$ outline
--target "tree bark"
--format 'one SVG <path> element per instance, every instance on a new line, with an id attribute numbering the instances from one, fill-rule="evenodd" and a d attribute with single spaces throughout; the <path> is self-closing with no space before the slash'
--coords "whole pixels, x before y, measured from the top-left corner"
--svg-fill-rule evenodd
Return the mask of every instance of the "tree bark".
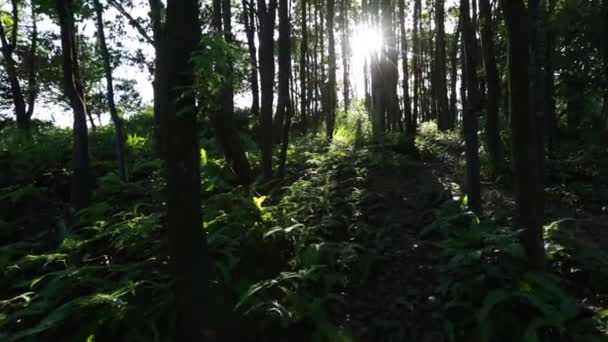
<path id="1" fill-rule="evenodd" d="M 194 0 L 168 0 L 166 14 L 165 38 L 167 53 L 162 70 L 167 73 L 162 78 L 165 82 L 159 85 L 167 98 L 176 99 L 168 102 L 162 115 L 164 162 L 166 177 L 166 203 L 167 211 L 166 222 L 168 229 L 168 243 L 174 280 L 174 289 L 176 305 L 176 341 L 207 341 L 209 313 L 208 309 L 211 274 L 212 269 L 207 249 L 207 241 L 205 232 L 202 228 L 200 178 L 200 150 L 198 144 L 195 98 L 192 90 L 194 83 L 194 73 L 190 58 L 198 46 L 201 37 L 198 2 Z"/>
<path id="2" fill-rule="evenodd" d="M 446 52 L 445 29 L 445 7 L 444 0 L 435 0 L 435 19 L 436 41 L 436 49 L 435 53 L 436 57 L 435 70 L 435 80 L 436 78 L 435 92 L 437 104 L 437 108 L 438 126 L 440 130 L 445 130 L 449 129 L 449 113 L 447 89 Z"/>
<path id="3" fill-rule="evenodd" d="M 166 70 L 162 70 L 167 66 L 166 59 L 166 53 L 165 45 L 167 44 L 165 39 L 165 29 L 162 16 L 163 10 L 163 5 L 161 0 L 148 0 L 150 7 L 150 15 L 152 26 L 155 55 L 155 64 L 153 86 L 153 94 L 154 99 L 153 103 L 154 111 L 154 147 L 158 156 L 162 156 L 164 152 L 162 149 L 163 144 L 162 139 L 163 135 L 161 124 L 162 119 L 161 117 L 166 111 L 166 107 L 169 101 L 167 94 L 162 91 L 161 87 L 166 81 L 164 78 L 167 74 Z"/>
<path id="4" fill-rule="evenodd" d="M 343 97 L 344 113 L 348 113 L 350 102 L 350 84 L 349 80 L 350 76 L 349 65 L 349 60 L 351 56 L 349 39 L 350 39 L 349 23 L 348 12 L 348 0 L 341 0 L 341 7 L 342 29 L 342 36 L 341 43 L 343 71 Z"/>
<path id="5" fill-rule="evenodd" d="M 17 46 L 18 25 L 20 20 L 19 13 L 19 9 L 17 0 L 12 0 L 12 18 L 13 20 L 11 32 L 10 43 L 7 39 L 3 24 L 0 22 L 0 40 L 1 46 L 0 48 L 4 62 L 5 70 L 8 77 L 16 118 L 17 127 L 21 129 L 28 129 L 30 125 L 31 117 L 28 117 L 28 113 L 24 97 L 18 77 L 16 63 L 13 54 Z"/>
<path id="6" fill-rule="evenodd" d="M 72 0 L 56 0 L 56 6 L 61 33 L 61 41 L 63 61 L 63 66 L 64 90 L 72 108 L 74 117 L 73 132 L 74 137 L 73 148 L 73 172 L 71 190 L 71 205 L 76 210 L 80 210 L 88 206 L 90 202 L 92 190 L 92 186 L 90 176 L 90 161 L 88 144 L 87 113 L 86 103 L 84 99 L 84 90 L 80 75 L 75 33 L 74 16 L 73 8 L 74 4 Z"/>
<path id="7" fill-rule="evenodd" d="M 540 186 L 541 178 L 541 171 L 538 166 L 538 149 L 535 125 L 536 121 L 532 111 L 529 87 L 530 83 L 529 67 L 530 63 L 528 16 L 523 0 L 503 0 L 501 4 L 508 33 L 509 83 L 510 107 L 511 111 L 512 161 L 517 208 L 517 228 L 523 229 L 521 239 L 527 254 L 530 268 L 535 269 L 543 269 L 545 264 L 545 256 L 542 225 L 543 212 L 541 199 L 544 193 Z"/>
<path id="8" fill-rule="evenodd" d="M 273 122 L 274 82 L 275 69 L 274 58 L 274 35 L 277 0 L 269 0 L 267 5 L 265 0 L 257 0 L 258 7 L 259 29 L 259 39 L 260 45 L 259 54 L 261 85 L 261 102 L 260 127 L 262 158 L 262 178 L 269 179 L 272 175 L 273 137 Z"/>
<path id="9" fill-rule="evenodd" d="M 458 54 L 460 26 L 460 18 L 459 16 L 458 23 L 453 34 L 453 38 L 452 45 L 450 53 L 450 63 L 451 67 L 450 72 L 450 115 L 448 125 L 448 129 L 453 129 L 455 128 L 458 115 L 457 102 L 457 94 L 458 60 L 457 56 Z"/>
<path id="10" fill-rule="evenodd" d="M 479 92 L 476 72 L 477 62 L 475 58 L 476 54 L 476 44 L 474 44 L 475 32 L 469 16 L 469 0 L 460 0 L 460 10 L 463 14 L 461 18 L 462 30 L 462 34 L 464 45 L 464 51 L 466 66 L 465 71 L 467 87 L 467 106 L 463 114 L 463 124 L 465 140 L 466 170 L 466 178 L 465 187 L 468 198 L 468 205 L 471 210 L 480 216 L 482 209 L 481 204 L 480 171 L 478 133 L 478 124 L 477 119 L 480 108 L 479 104 Z"/>
<path id="11" fill-rule="evenodd" d="M 300 7 L 301 5 L 301 22 L 302 36 L 300 46 L 300 96 L 300 117 L 302 129 L 305 133 L 308 122 L 308 101 L 306 84 L 311 81 L 307 77 L 307 65 L 308 43 L 307 0 L 301 0 Z"/>
<path id="12" fill-rule="evenodd" d="M 28 75 L 27 107 L 27 112 L 26 116 L 30 121 L 33 116 L 35 107 L 35 103 L 38 95 L 37 70 L 36 60 L 37 56 L 38 38 L 37 20 L 38 20 L 35 6 L 31 6 L 32 26 L 32 32 L 31 43 L 29 52 Z"/>
<path id="13" fill-rule="evenodd" d="M 405 0 L 399 0 L 399 12 L 400 30 L 401 40 L 402 62 L 402 67 L 403 77 L 402 82 L 403 102 L 403 106 L 404 118 L 406 129 L 412 124 L 412 118 L 411 101 L 409 92 L 409 83 L 408 52 L 409 50 L 407 38 L 407 34 L 405 22 Z"/>
<path id="14" fill-rule="evenodd" d="M 334 27 L 335 5 L 335 0 L 327 0 L 327 21 L 328 43 L 328 76 L 327 91 L 327 108 L 324 108 L 327 117 L 326 124 L 326 134 L 328 141 L 332 141 L 335 127 L 335 115 L 337 102 L 336 63 L 335 40 Z"/>
<path id="15" fill-rule="evenodd" d="M 256 32 L 255 13 L 253 0 L 242 0 L 243 12 L 243 20 L 245 28 L 245 33 L 246 33 L 251 71 L 250 78 L 252 97 L 251 113 L 258 118 L 260 109 L 259 88 L 257 53 L 257 49 L 255 43 L 255 30 Z"/>
<path id="16" fill-rule="evenodd" d="M 114 98 L 113 76 L 112 75 L 113 71 L 110 61 L 110 57 L 105 37 L 103 17 L 103 9 L 99 1 L 100 0 L 94 0 L 94 6 L 96 14 L 96 19 L 99 43 L 99 47 L 103 62 L 104 73 L 106 80 L 106 96 L 111 117 L 113 123 L 115 128 L 116 144 L 116 153 L 118 164 L 118 169 L 121 180 L 126 181 L 127 179 L 127 169 L 125 155 L 125 136 L 123 120 L 119 115 L 116 106 Z"/>
<path id="17" fill-rule="evenodd" d="M 285 173 L 289 134 L 293 113 L 289 92 L 291 68 L 291 29 L 289 11 L 289 0 L 280 0 L 278 9 L 279 15 L 279 97 L 277 110 L 282 112 L 282 116 L 286 119 L 282 126 L 281 150 L 280 155 L 279 173 L 282 177 Z"/>
<path id="18" fill-rule="evenodd" d="M 480 20 L 483 58 L 487 87 L 486 116 L 486 121 L 485 132 L 492 177 L 495 177 L 502 168 L 503 160 L 503 150 L 500 136 L 499 113 L 499 100 L 500 96 L 499 79 L 494 50 L 494 33 L 492 19 L 491 6 L 489 0 L 479 0 Z"/>
<path id="19" fill-rule="evenodd" d="M 414 0 L 413 23 L 413 30 L 412 34 L 413 46 L 413 68 L 414 74 L 413 105 L 413 109 L 412 120 L 407 131 L 412 140 L 416 135 L 418 118 L 420 109 L 419 102 L 421 75 L 420 59 L 421 47 L 419 33 L 421 6 L 421 0 Z"/>
<path id="20" fill-rule="evenodd" d="M 219 95 L 215 100 L 220 103 L 218 108 L 211 111 L 210 116 L 210 120 L 214 130 L 216 138 L 223 151 L 225 157 L 232 170 L 243 184 L 249 183 L 253 178 L 252 170 L 241 141 L 237 130 L 234 124 L 234 112 L 233 63 L 232 56 L 224 55 L 225 56 L 216 62 L 216 73 L 223 75 L 223 79 Z M 233 42 L 231 19 L 231 10 L 229 0 L 213 0 L 213 6 L 212 25 L 218 34 L 222 35 L 228 44 Z"/>

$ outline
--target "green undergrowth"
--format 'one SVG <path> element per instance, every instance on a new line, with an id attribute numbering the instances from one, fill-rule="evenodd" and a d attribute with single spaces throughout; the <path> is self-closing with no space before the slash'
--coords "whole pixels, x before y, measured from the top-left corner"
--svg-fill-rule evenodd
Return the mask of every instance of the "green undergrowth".
<path id="1" fill-rule="evenodd" d="M 518 232 L 509 227 L 501 227 L 490 219 L 480 219 L 468 212 L 457 201 L 449 201 L 436 211 L 437 220 L 422 232 L 423 236 L 439 239 L 442 253 L 440 286 L 436 289 L 444 304 L 441 311 L 436 314 L 442 319 L 445 336 L 451 341 L 605 341 L 608 333 L 608 310 L 597 302 L 593 306 L 579 290 L 583 287 L 588 291 L 597 291 L 605 293 L 607 289 L 602 277 L 608 269 L 606 255 L 598 249 L 593 250 L 577 247 L 560 234 L 557 223 L 546 227 L 547 247 L 550 259 L 550 268 L 545 272 L 527 272 L 525 254 L 517 236 Z M 564 274 L 570 266 L 588 274 L 590 283 L 580 282 Z"/>
<path id="2" fill-rule="evenodd" d="M 113 339 L 132 341 L 170 341 L 174 335 L 174 311 L 163 218 L 161 163 L 153 158 L 150 137 L 139 127 L 148 123 L 148 118 L 139 116 L 129 122 L 134 126 L 128 139 L 129 182 L 122 182 L 114 171 L 112 130 L 103 128 L 91 135 L 96 187 L 92 205 L 73 216 L 68 209 L 69 189 L 70 131 L 41 126 L 34 134 L 35 144 L 15 132 L 0 139 L 0 159 L 11 171 L 0 186 L 1 227 L 0 265 L 3 275 L 0 281 L 0 341 L 105 341 Z M 209 250 L 214 263 L 214 280 L 209 308 L 221 339 L 251 339 L 255 336 L 272 340 L 296 335 L 305 340 L 337 340 L 346 336 L 333 321 L 341 306 L 341 292 L 353 272 L 366 273 L 357 261 L 364 252 L 355 242 L 347 239 L 345 229 L 361 192 L 354 191 L 365 179 L 364 152 L 351 147 L 363 143 L 364 127 L 357 118 L 338 125 L 335 143 L 329 149 L 323 138 L 296 138 L 289 150 L 287 175 L 283 180 L 247 187 L 238 186 L 212 142 L 202 132 L 201 165 L 204 225 L 208 235 Z"/>

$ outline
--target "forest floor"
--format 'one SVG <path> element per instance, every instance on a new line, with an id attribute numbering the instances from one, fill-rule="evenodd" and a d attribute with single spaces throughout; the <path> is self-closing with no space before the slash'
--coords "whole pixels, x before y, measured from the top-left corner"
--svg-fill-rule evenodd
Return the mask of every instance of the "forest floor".
<path id="1" fill-rule="evenodd" d="M 219 341 L 410 341 L 425 342 L 456 341 L 605 341 L 608 331 L 608 230 L 604 219 L 608 203 L 607 160 L 598 153 L 583 154 L 577 148 L 548 162 L 545 240 L 550 264 L 547 272 L 527 272 L 524 255 L 512 225 L 514 203 L 505 178 L 497 182 L 483 181 L 484 217 L 476 217 L 467 210 L 460 186 L 464 171 L 462 139 L 455 133 L 439 133 L 430 125 L 424 125 L 417 140 L 416 150 L 407 149 L 398 136 L 389 136 L 381 144 L 357 140 L 356 129 L 338 131 L 332 145 L 327 146 L 322 138 L 300 138 L 289 148 L 287 177 L 248 187 L 237 186 L 216 150 L 202 155 L 203 221 L 216 271 L 209 308 Z M 0 282 L 0 339 L 10 341 L 107 341 L 113 339 L 135 341 L 171 341 L 174 315 L 163 220 L 161 168 L 143 139 L 130 139 L 132 159 L 130 182 L 121 182 L 113 171 L 112 131 L 100 132 L 93 141 L 97 187 L 93 205 L 77 214 L 75 223 L 65 218 L 69 190 L 70 131 L 41 131 L 32 146 L 5 138 L 0 144 L 5 154 L 0 156 L 9 171 L 0 176 L 0 268 L 4 272 Z M 214 146 L 204 139 L 202 146 Z"/>

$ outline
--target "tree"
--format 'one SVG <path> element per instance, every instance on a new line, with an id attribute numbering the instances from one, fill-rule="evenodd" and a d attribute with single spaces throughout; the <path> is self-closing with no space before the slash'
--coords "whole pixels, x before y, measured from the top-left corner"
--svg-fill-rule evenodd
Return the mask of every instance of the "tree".
<path id="1" fill-rule="evenodd" d="M 251 72 L 250 73 L 250 79 L 252 95 L 251 113 L 256 117 L 260 114 L 259 83 L 258 74 L 257 49 L 255 43 L 255 33 L 256 29 L 255 12 L 253 0 L 242 0 L 242 5 L 243 9 L 242 20 L 244 24 L 248 47 Z"/>
<path id="2" fill-rule="evenodd" d="M 210 119 L 214 129 L 215 135 L 223 151 L 227 161 L 233 171 L 243 183 L 249 183 L 253 177 L 250 164 L 242 144 L 237 130 L 234 125 L 234 97 L 233 74 L 234 74 L 233 57 L 224 51 L 224 57 L 215 61 L 216 73 L 223 75 L 219 96 L 215 99 L 219 104 L 216 109 L 211 110 Z M 213 11 L 212 24 L 219 37 L 223 38 L 229 44 L 235 42 L 232 33 L 230 0 L 213 0 Z"/>
<path id="3" fill-rule="evenodd" d="M 349 38 L 350 36 L 349 26 L 348 9 L 348 0 L 341 0 L 341 9 L 342 27 L 341 50 L 342 60 L 343 82 L 343 97 L 344 113 L 348 112 L 350 100 L 350 81 L 349 60 L 351 55 L 350 50 Z"/>
<path id="4" fill-rule="evenodd" d="M 494 176 L 501 168 L 503 157 L 502 144 L 500 136 L 499 117 L 499 100 L 500 96 L 499 79 L 494 50 L 494 34 L 491 9 L 489 0 L 479 0 L 480 21 L 482 45 L 482 52 L 486 78 L 487 90 L 486 113 L 486 128 L 485 126 L 486 141 L 492 173 Z"/>
<path id="5" fill-rule="evenodd" d="M 212 268 L 207 249 L 206 233 L 202 228 L 200 170 L 200 155 L 193 86 L 194 76 L 191 56 L 197 48 L 201 38 L 198 1 L 194 0 L 168 0 L 166 14 L 165 46 L 167 50 L 165 64 L 161 70 L 166 73 L 162 78 L 165 82 L 158 85 L 168 98 L 175 99 L 166 103 L 165 112 L 162 113 L 163 153 L 166 178 L 166 186 L 165 190 L 167 211 L 166 222 L 168 230 L 168 243 L 174 280 L 174 288 L 177 318 L 176 341 L 206 341 L 204 333 L 208 328 L 208 318 L 207 311 L 211 273 Z"/>
<path id="6" fill-rule="evenodd" d="M 301 0 L 300 7 L 301 5 L 301 24 L 302 34 L 300 48 L 300 98 L 300 115 L 302 127 L 304 131 L 306 130 L 308 111 L 308 104 L 310 100 L 307 96 L 307 82 L 311 82 L 310 78 L 307 79 L 307 69 L 308 39 L 307 6 L 307 0 Z"/>
<path id="7" fill-rule="evenodd" d="M 409 129 L 409 126 L 412 125 L 412 120 L 411 103 L 409 91 L 409 79 L 408 56 L 408 48 L 407 33 L 405 23 L 405 0 L 399 0 L 399 14 L 400 30 L 401 40 L 402 62 L 402 67 L 403 77 L 402 81 L 403 103 L 404 120 L 405 120 L 406 129 Z"/>
<path id="8" fill-rule="evenodd" d="M 21 129 L 28 129 L 30 125 L 32 116 L 34 111 L 35 101 L 37 95 L 36 70 L 35 59 L 38 39 L 37 34 L 37 18 L 34 6 L 32 4 L 32 18 L 33 22 L 29 61 L 28 70 L 28 78 L 27 105 L 18 76 L 17 67 L 17 62 L 14 57 L 14 52 L 17 47 L 18 30 L 20 21 L 19 2 L 16 0 L 11 0 L 12 10 L 12 21 L 10 39 L 8 38 L 3 25 L 0 21 L 0 51 L 2 55 L 5 69 L 9 80 L 11 95 L 13 102 L 17 125 Z"/>
<path id="9" fill-rule="evenodd" d="M 274 58 L 274 38 L 275 20 L 277 5 L 277 0 L 268 0 L 268 4 L 263 0 L 257 0 L 258 8 L 259 29 L 258 33 L 260 46 L 259 55 L 261 87 L 260 137 L 262 156 L 262 177 L 266 179 L 270 178 L 272 174 L 273 138 L 273 120 L 274 82 L 275 69 Z"/>
<path id="10" fill-rule="evenodd" d="M 448 125 L 448 129 L 454 129 L 457 119 L 458 114 L 457 103 L 457 89 L 458 65 L 458 58 L 457 58 L 459 42 L 460 30 L 460 18 L 457 24 L 454 29 L 454 33 L 452 35 L 452 44 L 450 50 L 450 115 Z"/>
<path id="11" fill-rule="evenodd" d="M 291 29 L 289 11 L 289 0 L 280 0 L 278 9 L 279 17 L 279 40 L 278 44 L 279 64 L 279 90 L 277 112 L 277 117 L 283 117 L 285 121 L 282 126 L 281 139 L 282 144 L 281 148 L 279 170 L 279 175 L 284 175 L 286 162 L 288 143 L 293 110 L 289 93 L 291 66 Z"/>
<path id="12" fill-rule="evenodd" d="M 528 69 L 530 62 L 528 17 L 525 5 L 522 0 L 503 0 L 501 4 L 505 19 L 508 35 L 508 62 L 511 129 L 512 164 L 517 207 L 517 228 L 523 229 L 521 239 L 527 254 L 530 268 L 535 269 L 543 269 L 545 262 L 542 224 L 543 212 L 542 204 L 543 190 L 541 186 L 541 172 L 538 161 L 538 149 L 535 126 L 536 122 L 530 103 L 530 77 Z"/>
<path id="13" fill-rule="evenodd" d="M 335 127 L 335 117 L 337 102 L 336 64 L 335 37 L 334 31 L 335 0 L 327 0 L 327 22 L 328 44 L 328 79 L 327 86 L 325 90 L 327 94 L 326 108 L 324 108 L 327 120 L 326 121 L 326 135 L 328 140 L 332 141 Z"/>
<path id="14" fill-rule="evenodd" d="M 464 45 L 465 67 L 463 74 L 466 78 L 467 96 L 467 104 L 464 109 L 463 118 L 463 125 L 465 140 L 466 168 L 466 176 L 465 187 L 468 198 L 468 205 L 476 214 L 481 214 L 480 165 L 479 159 L 478 131 L 478 124 L 477 119 L 480 108 L 480 101 L 476 70 L 476 44 L 474 44 L 475 35 L 469 14 L 469 0 L 461 0 L 460 3 L 462 36 Z"/>
<path id="15" fill-rule="evenodd" d="M 449 128 L 449 113 L 447 89 L 446 52 L 445 25 L 445 9 L 444 0 L 435 0 L 435 28 L 436 32 L 435 63 L 434 62 L 435 67 L 434 74 L 436 83 L 434 87 L 437 107 L 438 126 L 440 130 L 445 130 Z"/>
<path id="16" fill-rule="evenodd" d="M 408 126 L 408 135 L 414 137 L 416 133 L 419 113 L 419 100 L 421 77 L 420 55 L 421 51 L 419 32 L 421 9 L 421 0 L 414 0 L 413 23 L 412 41 L 413 47 L 413 58 L 412 66 L 414 74 L 413 101 L 413 112 L 411 122 Z"/>
<path id="17" fill-rule="evenodd" d="M 106 80 L 106 96 L 111 117 L 113 123 L 115 128 L 116 142 L 116 154 L 118 162 L 118 169 L 120 177 L 124 182 L 127 178 L 127 170 L 125 156 L 125 138 L 124 125 L 122 119 L 118 113 L 115 102 L 112 68 L 110 60 L 110 56 L 107 45 L 104 30 L 103 13 L 103 9 L 99 0 L 94 0 L 94 8 L 95 8 L 99 47 L 103 62 L 103 67 Z"/>
<path id="18" fill-rule="evenodd" d="M 84 90 L 80 75 L 74 18 L 74 5 L 73 0 L 56 0 L 56 6 L 61 34 L 61 41 L 63 61 L 63 69 L 64 91 L 69 100 L 74 115 L 73 133 L 74 137 L 73 150 L 73 172 L 71 190 L 71 204 L 74 209 L 79 210 L 89 206 L 92 190 L 90 175 L 90 160 L 88 144 L 87 111 L 84 95 Z"/>

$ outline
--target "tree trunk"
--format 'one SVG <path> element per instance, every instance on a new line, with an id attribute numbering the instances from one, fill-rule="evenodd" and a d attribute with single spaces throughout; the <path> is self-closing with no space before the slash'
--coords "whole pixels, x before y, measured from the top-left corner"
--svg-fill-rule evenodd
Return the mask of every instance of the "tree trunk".
<path id="1" fill-rule="evenodd" d="M 399 14 L 400 28 L 401 40 L 402 62 L 402 67 L 403 77 L 402 81 L 403 103 L 403 108 L 405 125 L 406 129 L 412 124 L 412 120 L 411 101 L 409 91 L 409 79 L 408 56 L 408 50 L 409 52 L 407 37 L 407 33 L 405 23 L 405 0 L 399 0 Z"/>
<path id="2" fill-rule="evenodd" d="M 480 108 L 479 105 L 479 94 L 476 71 L 477 64 L 475 59 L 476 51 L 474 41 L 475 32 L 469 16 L 469 0 L 460 0 L 460 10 L 463 14 L 462 18 L 462 34 L 464 45 L 464 52 L 466 65 L 465 72 L 467 87 L 467 106 L 463 114 L 463 124 L 465 140 L 466 168 L 466 178 L 465 187 L 468 198 L 468 205 L 471 210 L 480 216 L 482 210 L 481 206 L 480 171 L 478 136 L 478 124 L 477 119 Z"/>
<path id="3" fill-rule="evenodd" d="M 455 129 L 458 114 L 457 103 L 457 95 L 458 59 L 457 57 L 459 44 L 460 20 L 459 16 L 458 23 L 453 34 L 453 38 L 452 45 L 450 53 L 450 62 L 451 66 L 450 75 L 450 115 L 448 125 L 448 129 Z"/>
<path id="4" fill-rule="evenodd" d="M 38 95 L 37 73 L 36 64 L 38 42 L 38 38 L 37 21 L 38 21 L 37 14 L 35 6 L 31 6 L 32 24 L 32 32 L 31 43 L 29 52 L 28 75 L 27 107 L 27 112 L 26 116 L 30 121 L 33 116 L 35 107 L 35 102 Z"/>
<path id="5" fill-rule="evenodd" d="M 61 39 L 63 63 L 64 90 L 72 108 L 74 117 L 73 132 L 74 136 L 73 151 L 73 172 L 71 190 L 71 204 L 74 209 L 79 210 L 88 206 L 91 198 L 92 186 L 90 176 L 90 161 L 88 144 L 87 113 L 82 82 L 80 76 L 77 48 L 76 43 L 73 9 L 74 5 L 72 0 L 56 0 L 57 11 L 61 33 Z"/>
<path id="6" fill-rule="evenodd" d="M 219 108 L 211 111 L 210 116 L 210 120 L 214 130 L 216 138 L 224 153 L 227 162 L 233 171 L 244 185 L 252 180 L 253 176 L 250 164 L 243 147 L 237 130 L 234 124 L 234 113 L 233 64 L 231 56 L 226 55 L 216 62 L 216 72 L 224 76 L 219 95 L 215 100 L 219 103 Z M 226 42 L 231 43 L 235 40 L 232 35 L 231 15 L 230 0 L 213 0 L 213 6 L 212 25 L 217 32 L 223 35 Z"/>
<path id="7" fill-rule="evenodd" d="M 541 202 L 543 191 L 540 186 L 541 178 L 540 170 L 538 166 L 538 149 L 536 136 L 535 121 L 530 104 L 530 78 L 528 68 L 530 61 L 528 19 L 526 8 L 522 0 L 502 1 L 502 6 L 508 33 L 509 81 L 509 88 L 511 116 L 512 162 L 517 208 L 517 228 L 524 229 L 521 238 L 528 257 L 529 264 L 532 269 L 543 269 L 545 262 L 542 224 L 543 212 Z"/>
<path id="8" fill-rule="evenodd" d="M 408 135 L 413 139 L 416 134 L 419 111 L 419 100 L 421 76 L 420 59 L 421 47 L 419 33 L 419 27 L 421 7 L 421 0 L 414 0 L 413 23 L 413 31 L 412 35 L 413 45 L 413 64 L 414 78 L 413 101 L 413 111 L 412 120 L 408 130 Z"/>
<path id="9" fill-rule="evenodd" d="M 275 132 L 277 137 L 276 141 L 281 142 L 283 135 L 283 130 L 288 109 L 291 109 L 289 91 L 290 87 L 289 83 L 291 70 L 291 45 L 289 14 L 289 7 L 288 0 L 279 0 L 279 5 L 278 10 L 279 20 L 278 57 L 278 62 L 279 66 L 278 75 L 278 101 L 275 119 Z"/>
<path id="10" fill-rule="evenodd" d="M 106 82 L 107 100 L 110 113 L 115 129 L 116 141 L 116 153 L 118 164 L 118 169 L 121 180 L 126 181 L 127 179 L 127 170 L 125 156 L 125 135 L 123 122 L 118 113 L 114 98 L 114 92 L 112 71 L 112 67 L 110 61 L 110 57 L 107 46 L 105 37 L 103 17 L 103 9 L 99 1 L 100 0 L 94 0 L 94 6 L 96 14 L 96 19 L 99 43 L 99 47 L 103 62 L 103 65 Z"/>
<path id="11" fill-rule="evenodd" d="M 273 124 L 274 80 L 275 71 L 274 56 L 274 35 L 277 0 L 269 0 L 268 5 L 266 4 L 266 0 L 257 0 L 258 6 L 258 15 L 260 28 L 258 32 L 260 45 L 259 54 L 261 85 L 261 102 L 260 127 L 262 158 L 262 178 L 269 179 L 272 175 L 273 139 Z"/>
<path id="12" fill-rule="evenodd" d="M 175 100 L 169 101 L 162 116 L 164 161 L 166 176 L 166 203 L 167 211 L 166 222 L 168 229 L 168 243 L 174 280 L 174 288 L 176 307 L 176 341 L 202 341 L 207 340 L 209 313 L 209 292 L 212 268 L 207 249 L 206 232 L 202 229 L 200 179 L 200 150 L 198 144 L 198 135 L 194 94 L 191 90 L 194 84 L 194 76 L 191 58 L 201 39 L 198 2 L 194 0 L 168 0 L 166 14 L 166 64 L 162 69 L 167 73 L 163 78 L 166 82 L 159 85 L 167 97 Z"/>
<path id="13" fill-rule="evenodd" d="M 282 126 L 281 150 L 280 155 L 279 173 L 282 177 L 285 173 L 289 134 L 293 113 L 289 94 L 289 90 L 291 69 L 291 29 L 289 11 L 289 0 L 280 0 L 278 9 L 279 15 L 279 95 L 277 111 L 282 111 L 282 116 L 286 119 Z"/>
<path id="14" fill-rule="evenodd" d="M 158 156 L 162 156 L 164 152 L 162 150 L 163 143 L 161 140 L 164 135 L 162 131 L 161 123 L 162 119 L 161 117 L 166 111 L 166 107 L 169 101 L 167 94 L 163 92 L 161 87 L 166 81 L 164 78 L 167 73 L 163 68 L 167 67 L 166 58 L 167 53 L 165 48 L 166 42 L 162 14 L 164 10 L 163 5 L 161 0 L 148 0 L 150 8 L 150 17 L 152 25 L 154 48 L 155 52 L 153 88 L 154 126 L 154 148 Z"/>
<path id="15" fill-rule="evenodd" d="M 10 43 L 7 39 L 3 24 L 0 22 L 0 40 L 1 46 L 0 48 L 4 62 L 5 70 L 8 77 L 16 118 L 18 128 L 23 129 L 28 129 L 30 125 L 31 117 L 28 117 L 28 112 L 26 108 L 26 104 L 18 78 L 16 62 L 14 58 L 13 54 L 17 46 L 17 42 L 19 19 L 19 9 L 17 0 L 12 0 L 12 16 L 13 22 L 12 24 L 11 39 Z"/>
<path id="16" fill-rule="evenodd" d="M 251 69 L 250 78 L 252 97 L 251 113 L 258 118 L 260 108 L 258 71 L 257 50 L 255 43 L 255 34 L 256 28 L 255 15 L 255 11 L 253 3 L 253 0 L 242 0 L 243 13 L 242 15 L 248 47 L 250 66 Z"/>
<path id="17" fill-rule="evenodd" d="M 311 81 L 309 77 L 307 80 L 307 65 L 308 43 L 308 30 L 307 7 L 307 0 L 301 0 L 301 22 L 302 36 L 300 46 L 300 93 L 300 117 L 302 129 L 305 133 L 308 122 L 308 101 L 310 100 L 307 96 L 307 82 Z"/>
<path id="18" fill-rule="evenodd" d="M 349 62 L 351 56 L 350 52 L 350 48 L 349 39 L 350 39 L 348 11 L 348 0 L 341 0 L 342 33 L 341 46 L 342 53 L 343 75 L 343 97 L 344 113 L 348 113 L 350 103 Z"/>
<path id="19" fill-rule="evenodd" d="M 447 89 L 446 53 L 445 30 L 445 11 L 444 0 L 435 0 L 435 19 L 436 41 L 436 49 L 435 53 L 436 57 L 435 70 L 435 78 L 436 80 L 435 91 L 437 106 L 438 125 L 440 130 L 447 130 L 449 127 L 449 113 Z"/>
<path id="20" fill-rule="evenodd" d="M 500 96 L 499 79 L 496 63 L 496 59 L 494 51 L 494 33 L 492 19 L 491 6 L 489 0 L 479 0 L 480 18 L 482 46 L 483 59 L 486 77 L 487 89 L 486 114 L 486 125 L 485 129 L 486 141 L 488 151 L 492 177 L 494 177 L 502 170 L 503 158 L 502 145 L 500 136 L 499 115 L 499 100 Z"/>
<path id="21" fill-rule="evenodd" d="M 548 155 L 552 156 L 554 149 L 555 140 L 557 128 L 557 120 L 555 94 L 554 59 L 557 41 L 555 29 L 549 26 L 547 30 L 546 35 L 545 80 L 545 97 L 546 123 L 545 125 L 546 131 Z M 549 0 L 549 4 L 548 15 L 553 15 L 557 0 Z M 604 31 L 602 36 L 603 42 L 608 36 L 608 32 Z M 604 109 L 608 109 L 608 101 L 605 101 Z M 608 96 L 608 86 L 603 93 Z M 605 78 L 608 74 L 608 72 L 606 72 Z"/>
<path id="22" fill-rule="evenodd" d="M 335 40 L 334 30 L 335 2 L 334 0 L 327 0 L 327 21 L 328 43 L 328 72 L 327 95 L 327 108 L 323 108 L 327 117 L 326 124 L 326 135 L 328 140 L 332 141 L 335 127 L 335 115 L 337 102 L 336 63 Z"/>

